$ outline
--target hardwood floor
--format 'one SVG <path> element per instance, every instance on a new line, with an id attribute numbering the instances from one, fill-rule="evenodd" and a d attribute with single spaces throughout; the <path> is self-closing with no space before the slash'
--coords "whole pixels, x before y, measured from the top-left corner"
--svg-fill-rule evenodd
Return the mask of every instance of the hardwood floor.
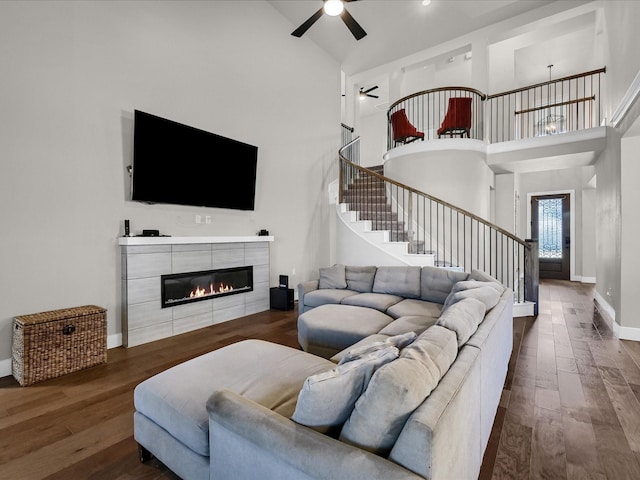
<path id="1" fill-rule="evenodd" d="M 480 475 L 481 479 L 547 478 L 552 479 L 640 479 L 640 343 L 617 340 L 594 308 L 593 286 L 561 281 L 546 280 L 541 283 L 539 317 L 514 318 L 514 349 L 502 398 Z M 144 379 L 171 366 L 209 351 L 246 338 L 259 338 L 297 347 L 295 311 L 269 311 L 130 349 L 118 348 L 109 350 L 107 364 L 23 388 L 10 377 L 0 378 L 0 479 L 177 479 L 175 475 L 157 461 L 139 464 L 136 445 L 132 437 L 133 388 Z"/>

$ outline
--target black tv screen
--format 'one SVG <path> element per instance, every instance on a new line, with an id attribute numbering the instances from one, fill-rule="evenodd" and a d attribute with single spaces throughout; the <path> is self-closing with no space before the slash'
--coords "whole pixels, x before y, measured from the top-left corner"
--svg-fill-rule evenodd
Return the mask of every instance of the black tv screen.
<path id="1" fill-rule="evenodd" d="M 142 202 L 199 206 L 246 210 L 254 210 L 258 147 L 140 111 L 134 110 L 134 145 L 132 183 L 132 200 Z"/>

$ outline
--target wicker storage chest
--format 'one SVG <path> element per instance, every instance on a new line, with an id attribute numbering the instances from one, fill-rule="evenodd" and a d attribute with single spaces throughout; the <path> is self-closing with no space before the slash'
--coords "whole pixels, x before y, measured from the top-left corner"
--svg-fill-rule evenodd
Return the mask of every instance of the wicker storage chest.
<path id="1" fill-rule="evenodd" d="M 14 321 L 12 351 L 12 374 L 19 383 L 24 386 L 107 362 L 106 341 L 106 309 L 97 306 L 87 305 L 77 307 L 15 317 Z"/>

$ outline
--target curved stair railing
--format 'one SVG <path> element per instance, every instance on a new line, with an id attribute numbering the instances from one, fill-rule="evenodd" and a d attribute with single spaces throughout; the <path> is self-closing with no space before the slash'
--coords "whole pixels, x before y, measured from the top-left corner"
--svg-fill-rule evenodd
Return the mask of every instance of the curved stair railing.
<path id="1" fill-rule="evenodd" d="M 373 230 L 389 230 L 389 241 L 407 242 L 410 254 L 434 254 L 437 266 L 470 272 L 474 269 L 482 270 L 513 290 L 516 303 L 532 302 L 537 306 L 537 242 L 523 240 L 498 226 L 449 203 L 384 176 L 381 167 L 366 168 L 359 165 L 359 136 L 339 150 L 340 159 L 338 200 L 352 211 L 357 211 L 360 220 L 369 220 Z"/>

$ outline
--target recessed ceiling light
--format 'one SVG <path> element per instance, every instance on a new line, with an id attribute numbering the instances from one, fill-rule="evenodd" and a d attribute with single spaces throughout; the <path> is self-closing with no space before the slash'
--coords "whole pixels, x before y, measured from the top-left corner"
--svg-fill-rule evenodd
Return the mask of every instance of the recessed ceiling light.
<path id="1" fill-rule="evenodd" d="M 422 5 L 424 6 L 428 6 L 431 2 L 431 0 L 422 0 Z"/>

